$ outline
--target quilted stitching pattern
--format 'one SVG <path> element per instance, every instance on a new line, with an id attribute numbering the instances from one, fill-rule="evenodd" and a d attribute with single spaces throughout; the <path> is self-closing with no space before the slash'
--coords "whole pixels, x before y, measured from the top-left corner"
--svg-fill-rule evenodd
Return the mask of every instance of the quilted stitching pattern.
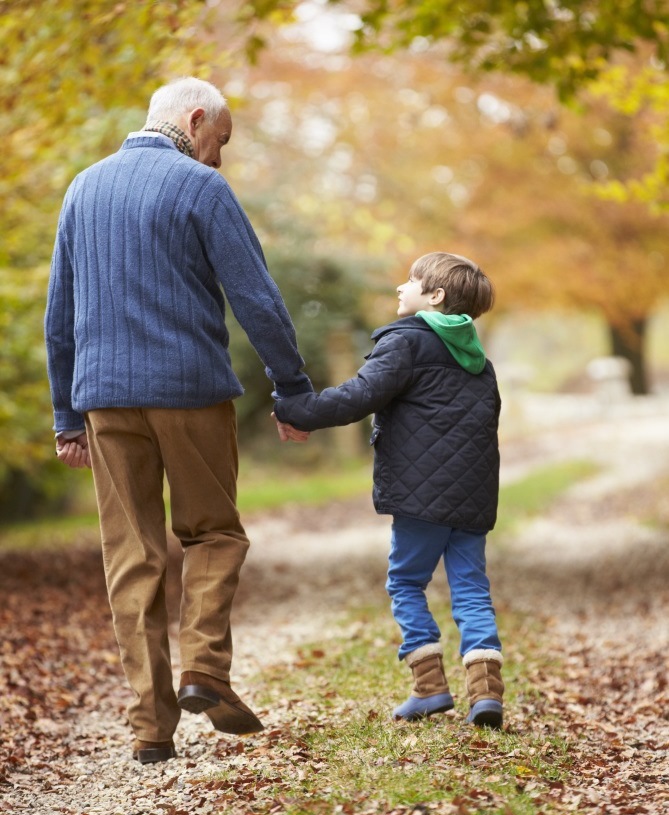
<path id="1" fill-rule="evenodd" d="M 494 371 L 489 361 L 481 375 L 473 376 L 460 367 L 435 333 L 419 318 L 406 318 L 375 332 L 376 346 L 357 376 L 337 387 L 326 389 L 319 394 L 305 394 L 276 402 L 275 412 L 279 419 L 309 430 L 350 423 L 375 413 L 374 503 L 378 512 L 404 515 L 456 527 L 487 531 L 495 525 L 499 479 L 499 459 L 497 430 L 500 402 Z"/>

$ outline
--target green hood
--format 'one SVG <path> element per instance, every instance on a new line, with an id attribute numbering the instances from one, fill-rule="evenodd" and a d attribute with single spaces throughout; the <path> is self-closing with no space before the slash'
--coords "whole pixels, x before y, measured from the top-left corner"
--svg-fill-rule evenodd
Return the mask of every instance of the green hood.
<path id="1" fill-rule="evenodd" d="M 485 353 L 479 340 L 471 317 L 467 315 L 444 314 L 440 312 L 417 311 L 417 316 L 421 317 L 439 336 L 458 363 L 467 371 L 473 374 L 480 374 L 485 366 L 486 358 Z"/>

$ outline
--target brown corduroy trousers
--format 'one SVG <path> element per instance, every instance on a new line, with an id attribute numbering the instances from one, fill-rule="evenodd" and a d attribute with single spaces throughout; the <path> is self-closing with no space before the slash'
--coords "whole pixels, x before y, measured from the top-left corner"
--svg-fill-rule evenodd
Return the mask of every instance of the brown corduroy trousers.
<path id="1" fill-rule="evenodd" d="M 198 671 L 228 682 L 232 655 L 230 611 L 249 543 L 236 507 L 236 486 L 238 465 L 234 403 L 228 402 L 202 409 L 115 408 L 91 411 L 85 416 L 100 522 L 104 567 L 115 632 L 126 677 L 135 696 L 127 711 L 135 737 L 145 741 L 169 741 L 181 717 L 172 680 L 165 593 L 167 560 L 166 512 L 162 492 L 166 475 L 170 488 L 172 529 L 184 548 L 179 634 L 181 671 Z"/>

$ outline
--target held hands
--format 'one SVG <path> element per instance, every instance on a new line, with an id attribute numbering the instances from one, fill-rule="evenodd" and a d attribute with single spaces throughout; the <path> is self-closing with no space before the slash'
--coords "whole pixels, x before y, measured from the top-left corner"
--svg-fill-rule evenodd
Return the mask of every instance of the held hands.
<path id="1" fill-rule="evenodd" d="M 91 467 L 90 455 L 86 433 L 84 431 L 82 434 L 72 439 L 65 439 L 60 436 L 56 437 L 56 455 L 58 459 L 72 468 L 76 468 Z"/>
<path id="2" fill-rule="evenodd" d="M 292 441 L 296 443 L 303 443 L 308 440 L 310 433 L 307 431 L 302 431 L 298 430 L 291 425 L 286 423 L 280 422 L 273 412 L 271 415 L 276 421 L 278 434 L 281 442 Z"/>

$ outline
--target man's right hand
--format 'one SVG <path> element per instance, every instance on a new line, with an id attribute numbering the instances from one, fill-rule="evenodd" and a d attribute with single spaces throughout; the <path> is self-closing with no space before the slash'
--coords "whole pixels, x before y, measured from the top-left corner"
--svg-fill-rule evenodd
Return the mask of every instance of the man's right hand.
<path id="1" fill-rule="evenodd" d="M 65 439 L 59 435 L 56 439 L 56 455 L 58 459 L 73 468 L 91 467 L 90 456 L 86 432 L 72 439 Z"/>

